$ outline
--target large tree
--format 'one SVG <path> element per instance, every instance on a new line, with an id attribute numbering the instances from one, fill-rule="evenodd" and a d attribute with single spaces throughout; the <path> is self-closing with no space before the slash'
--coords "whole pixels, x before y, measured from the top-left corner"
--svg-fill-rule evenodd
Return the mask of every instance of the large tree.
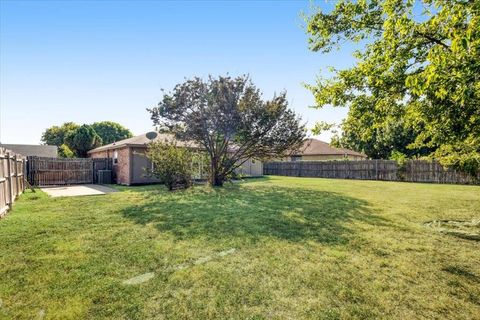
<path id="1" fill-rule="evenodd" d="M 65 158 L 70 158 L 75 156 L 75 154 L 65 143 L 65 137 L 70 133 L 74 131 L 80 126 L 72 122 L 66 122 L 59 126 L 53 126 L 45 130 L 42 135 L 41 140 L 44 144 L 49 145 L 54 145 L 58 147 L 58 156 Z"/>
<path id="2" fill-rule="evenodd" d="M 61 146 L 64 142 L 65 136 L 70 132 L 76 130 L 80 126 L 72 122 L 66 122 L 59 126 L 53 126 L 45 130 L 42 135 L 41 140 L 44 144 L 50 145 Z"/>
<path id="3" fill-rule="evenodd" d="M 264 101 L 260 92 L 245 75 L 234 78 L 227 76 L 215 78 L 210 77 L 205 81 L 199 78 L 191 79 L 175 86 L 173 92 L 165 94 L 157 107 L 148 110 L 155 125 L 163 129 L 174 133 L 178 139 L 195 141 L 199 146 L 207 152 L 210 161 L 209 176 L 210 185 L 221 186 L 229 175 L 249 158 L 267 158 L 278 157 L 295 149 L 300 146 L 305 135 L 305 130 L 298 117 L 288 107 L 285 93 L 275 96 L 270 100 Z"/>
<path id="4" fill-rule="evenodd" d="M 45 130 L 42 135 L 41 140 L 44 143 L 48 145 L 54 145 L 58 146 L 58 152 L 60 157 L 70 158 L 79 155 L 77 151 L 82 149 L 73 149 L 74 137 L 75 133 L 81 133 L 83 136 L 75 140 L 80 141 L 86 137 L 85 130 L 76 131 L 81 127 L 77 124 L 72 122 L 67 122 L 59 126 L 53 126 Z M 94 138 L 94 145 L 98 146 L 110 143 L 131 137 L 133 136 L 130 130 L 117 123 L 109 121 L 95 122 L 89 127 L 93 129 L 96 135 L 92 135 Z M 80 150 L 80 154 L 84 154 L 84 152 Z"/>
<path id="5" fill-rule="evenodd" d="M 96 122 L 91 125 L 95 131 L 102 139 L 103 144 L 109 144 L 121 140 L 132 137 L 133 136 L 130 130 L 126 128 L 118 123 L 110 121 L 104 121 L 100 122 Z"/>
<path id="6" fill-rule="evenodd" d="M 65 142 L 70 149 L 75 152 L 76 155 L 80 157 L 86 157 L 88 151 L 94 148 L 101 146 L 102 142 L 101 138 L 90 125 L 83 125 L 74 131 L 69 132 L 65 138 Z"/>
<path id="7" fill-rule="evenodd" d="M 315 96 L 318 107 L 328 105 L 349 107 L 349 113 L 342 127 L 343 132 L 338 143 L 366 152 L 370 157 L 386 157 L 390 152 L 400 151 L 419 156 L 427 154 L 446 163 L 475 167 L 480 166 L 480 2 L 470 0 L 426 0 L 422 1 L 400 0 L 339 0 L 330 12 L 319 9 L 307 19 L 310 46 L 313 51 L 328 52 L 339 47 L 349 41 L 366 43 L 365 48 L 354 53 L 357 61 L 354 67 L 344 70 L 334 70 L 334 78 L 320 79 L 317 84 L 310 87 Z"/>

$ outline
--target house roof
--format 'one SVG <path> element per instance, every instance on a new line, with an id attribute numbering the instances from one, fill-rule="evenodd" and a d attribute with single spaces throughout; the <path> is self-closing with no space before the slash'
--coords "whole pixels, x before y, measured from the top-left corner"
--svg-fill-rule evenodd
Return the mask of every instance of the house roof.
<path id="1" fill-rule="evenodd" d="M 39 145 L 17 144 L 0 144 L 0 146 L 7 149 L 24 156 L 52 157 L 58 157 L 57 146 L 49 145 Z"/>
<path id="2" fill-rule="evenodd" d="M 149 142 L 156 141 L 171 141 L 175 140 L 174 135 L 170 134 L 157 133 L 157 136 L 151 140 L 147 138 L 147 134 L 144 134 L 129 138 L 109 144 L 88 151 L 89 154 L 92 153 L 109 150 L 121 148 L 126 147 L 146 147 Z M 194 147 L 195 145 L 193 142 L 176 140 L 178 146 L 189 147 Z"/>
<path id="3" fill-rule="evenodd" d="M 310 139 L 305 139 L 304 143 L 302 147 L 300 147 L 299 151 L 294 153 L 293 155 L 301 156 L 302 155 L 347 155 L 367 157 L 366 155 L 352 150 L 341 148 L 336 148 L 331 146 L 327 143 L 323 141 L 317 139 L 309 138 Z"/>

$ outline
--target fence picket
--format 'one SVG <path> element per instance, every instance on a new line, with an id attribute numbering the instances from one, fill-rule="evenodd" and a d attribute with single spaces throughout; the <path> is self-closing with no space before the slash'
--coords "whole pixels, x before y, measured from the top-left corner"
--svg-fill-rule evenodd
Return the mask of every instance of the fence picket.
<path id="1" fill-rule="evenodd" d="M 23 173 L 19 173 L 25 171 L 26 159 L 22 156 L 14 153 L 4 148 L 0 148 L 0 218 L 4 216 L 11 208 L 18 195 L 23 193 L 25 185 L 23 181 Z"/>
<path id="2" fill-rule="evenodd" d="M 28 175 L 30 184 L 36 186 L 63 185 L 97 183 L 97 170 L 111 170 L 112 166 L 111 159 L 105 158 L 72 158 L 74 159 L 63 158 L 28 157 Z"/>
<path id="3" fill-rule="evenodd" d="M 445 168 L 439 163 L 434 161 L 418 160 L 410 160 L 405 163 L 403 167 L 398 165 L 396 161 L 390 160 L 363 160 L 359 161 L 305 161 L 283 162 L 269 162 L 264 164 L 264 175 L 272 175 L 327 178 L 396 181 L 435 183 L 470 184 L 480 184 L 480 172 L 475 176 L 449 168 Z"/>

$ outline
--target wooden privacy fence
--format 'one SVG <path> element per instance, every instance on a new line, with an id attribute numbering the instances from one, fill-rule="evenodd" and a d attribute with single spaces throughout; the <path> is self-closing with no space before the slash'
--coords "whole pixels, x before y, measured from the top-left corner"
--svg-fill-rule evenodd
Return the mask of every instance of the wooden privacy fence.
<path id="1" fill-rule="evenodd" d="M 26 166 L 26 158 L 22 156 L 0 147 L 0 217 L 3 217 L 12 206 L 17 196 L 21 194 L 25 189 L 25 178 L 24 174 Z"/>
<path id="2" fill-rule="evenodd" d="M 98 179 L 98 170 L 112 170 L 112 164 L 111 159 L 105 158 L 59 158 L 37 157 L 28 157 L 27 176 L 31 185 L 38 186 L 60 185 L 81 184 L 86 184 L 97 183 Z"/>
<path id="3" fill-rule="evenodd" d="M 401 165 L 393 160 L 363 160 L 361 161 L 305 161 L 283 162 L 270 162 L 264 164 L 264 175 L 274 175 L 304 177 L 336 178 L 341 179 L 380 180 L 391 181 L 398 181 L 436 183 L 469 184 L 480 184 L 480 172 L 475 176 L 449 168 L 445 168 L 437 162 L 421 160 L 410 160 Z"/>

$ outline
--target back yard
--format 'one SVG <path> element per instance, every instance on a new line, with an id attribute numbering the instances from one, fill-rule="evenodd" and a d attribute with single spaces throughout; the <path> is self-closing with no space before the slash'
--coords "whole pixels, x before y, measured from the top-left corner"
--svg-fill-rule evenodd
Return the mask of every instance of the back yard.
<path id="1" fill-rule="evenodd" d="M 0 318 L 142 319 L 233 318 L 300 319 L 381 318 L 400 319 L 425 318 L 480 319 L 480 241 L 439 232 L 440 228 L 458 227 L 455 223 L 446 226 L 428 222 L 435 220 L 471 220 L 480 218 L 480 187 L 278 177 L 251 180 L 217 189 L 202 187 L 171 193 L 158 186 L 118 188 L 122 191 L 106 195 L 51 199 L 41 192 L 24 194 L 6 218 L 0 221 Z M 463 228 L 469 234 L 478 234 L 480 226 L 467 223 Z"/>

